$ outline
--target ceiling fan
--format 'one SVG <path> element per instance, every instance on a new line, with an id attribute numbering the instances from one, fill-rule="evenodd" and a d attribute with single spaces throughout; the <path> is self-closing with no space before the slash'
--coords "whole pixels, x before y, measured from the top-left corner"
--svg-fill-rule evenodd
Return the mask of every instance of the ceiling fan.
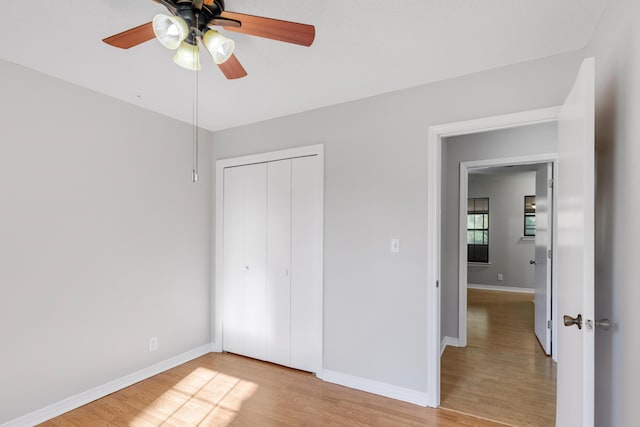
<path id="1" fill-rule="evenodd" d="M 194 70 L 200 70 L 199 51 L 199 41 L 211 54 L 214 61 L 228 79 L 237 79 L 247 75 L 245 70 L 233 53 L 235 46 L 234 42 L 211 27 L 222 27 L 227 30 L 310 47 L 315 37 L 315 27 L 311 25 L 239 13 L 225 11 L 224 0 L 152 0 L 165 6 L 171 15 L 156 15 L 151 22 L 130 29 L 102 40 L 109 45 L 124 49 L 131 48 L 156 37 L 165 48 L 178 49 L 173 59 L 175 63 L 183 67 Z"/>

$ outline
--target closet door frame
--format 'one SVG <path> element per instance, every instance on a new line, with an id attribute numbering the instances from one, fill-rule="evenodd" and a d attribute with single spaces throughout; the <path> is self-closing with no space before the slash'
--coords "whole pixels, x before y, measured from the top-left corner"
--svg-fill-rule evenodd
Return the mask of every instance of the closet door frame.
<path id="1" fill-rule="evenodd" d="M 223 243 L 224 227 L 224 172 L 225 168 L 304 157 L 317 156 L 320 163 L 320 182 L 324 183 L 324 148 L 323 144 L 312 145 L 225 159 L 216 160 L 215 191 L 215 250 L 213 262 L 215 269 L 213 280 L 212 305 L 215 309 L 212 319 L 212 352 L 222 352 L 223 346 L 223 283 L 224 247 Z M 317 204 L 319 211 L 319 235 L 324 236 L 323 230 L 324 196 L 323 183 L 318 198 Z M 316 376 L 321 377 L 322 369 L 323 330 L 321 325 L 318 338 L 320 353 L 317 357 L 318 365 L 314 370 Z M 323 266 L 323 237 L 317 243 L 318 247 L 315 252 L 317 257 L 317 265 Z M 319 272 L 319 283 L 323 284 L 323 268 Z M 322 298 L 318 303 L 323 314 L 323 303 Z"/>

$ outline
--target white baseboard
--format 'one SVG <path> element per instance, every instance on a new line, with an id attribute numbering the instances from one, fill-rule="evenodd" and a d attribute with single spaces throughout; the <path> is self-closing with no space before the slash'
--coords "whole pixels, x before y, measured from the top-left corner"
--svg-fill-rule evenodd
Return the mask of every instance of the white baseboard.
<path id="1" fill-rule="evenodd" d="M 322 378 L 324 381 L 367 392 L 399 400 L 426 407 L 428 402 L 428 397 L 427 393 L 390 384 L 376 381 L 369 379 L 350 375 L 338 372 L 327 370 L 323 370 Z"/>
<path id="2" fill-rule="evenodd" d="M 529 288 L 506 286 L 487 285 L 481 284 L 467 284 L 467 288 L 471 289 L 475 289 L 497 291 L 511 292 L 522 293 L 528 293 L 532 294 L 536 292 L 534 288 Z"/>
<path id="3" fill-rule="evenodd" d="M 452 337 L 448 336 L 444 336 L 442 339 L 441 344 L 441 357 L 443 353 L 447 346 L 450 346 L 459 347 L 459 339 L 457 338 Z"/>
<path id="4" fill-rule="evenodd" d="M 133 373 L 106 383 L 33 412 L 0 425 L 0 427 L 23 427 L 36 425 L 70 411 L 91 402 L 153 376 L 179 365 L 211 352 L 212 348 L 212 344 L 207 344 L 153 365 Z"/>

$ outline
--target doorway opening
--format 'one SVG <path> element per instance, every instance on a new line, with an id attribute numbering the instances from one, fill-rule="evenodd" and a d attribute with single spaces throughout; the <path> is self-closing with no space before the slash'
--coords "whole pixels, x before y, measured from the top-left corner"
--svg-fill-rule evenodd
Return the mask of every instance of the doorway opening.
<path id="1" fill-rule="evenodd" d="M 427 198 L 427 295 L 428 301 L 427 324 L 427 401 L 429 406 L 436 407 L 440 406 L 440 353 L 447 341 L 447 328 L 440 315 L 457 317 L 458 309 L 443 305 L 450 290 L 443 279 L 441 260 L 447 260 L 448 254 L 442 251 L 441 223 L 448 210 L 442 205 L 442 153 L 447 149 L 446 138 L 501 129 L 509 129 L 530 124 L 557 122 L 557 198 L 556 211 L 557 222 L 554 257 L 563 261 L 555 263 L 556 288 L 554 294 L 558 313 L 562 313 L 565 327 L 558 327 L 555 340 L 558 364 L 556 411 L 556 425 L 576 425 L 593 426 L 594 417 L 594 327 L 597 323 L 594 314 L 594 126 L 595 93 L 594 86 L 594 58 L 586 58 L 580 67 L 573 85 L 562 106 L 428 127 Z M 453 256 L 457 261 L 457 252 Z"/>
<path id="2" fill-rule="evenodd" d="M 443 187 L 448 180 L 442 180 L 442 173 L 446 168 L 441 162 L 448 149 L 447 138 L 498 130 L 506 130 L 524 126 L 557 122 L 560 110 L 559 106 L 542 109 L 429 127 L 428 144 L 428 179 L 427 230 L 429 238 L 427 249 L 427 275 L 429 308 L 427 319 L 427 340 L 428 344 L 427 361 L 427 402 L 430 407 L 440 406 L 440 381 L 441 373 L 440 358 L 445 346 L 453 343 L 448 340 L 457 339 L 458 319 L 457 277 L 455 285 L 455 307 L 443 306 L 443 294 L 445 298 L 449 289 L 445 290 L 441 260 L 454 259 L 454 274 L 457 275 L 458 248 L 454 246 L 452 254 L 442 250 L 442 237 L 441 226 L 444 217 L 443 212 L 457 211 L 458 202 L 454 201 L 453 209 L 447 209 L 443 202 Z M 553 155 L 533 154 L 529 151 L 527 161 L 534 163 L 553 161 Z M 453 315 L 454 333 L 449 336 L 445 327 L 445 322 L 441 322 L 441 313 L 445 316 Z M 504 165 L 518 163 L 514 159 L 500 158 Z M 459 179 L 458 169 L 446 169 L 453 174 L 455 180 Z M 453 234 L 457 236 L 457 218 Z M 531 147 L 537 146 L 536 142 L 532 141 Z M 454 189 L 457 193 L 457 184 Z M 517 157 L 517 153 L 511 155 Z"/>
<path id="3" fill-rule="evenodd" d="M 522 157 L 518 163 L 506 165 L 503 161 L 489 160 L 460 162 L 459 215 L 459 324 L 458 339 L 448 338 L 448 347 L 442 357 L 442 407 L 506 423 L 520 425 L 553 425 L 555 420 L 556 376 L 555 363 L 551 361 L 552 277 L 552 244 L 553 205 L 552 180 L 553 163 L 534 163 Z M 506 134 L 496 134 L 494 138 L 499 139 Z M 517 135 L 510 131 L 509 140 Z M 443 232 L 447 241 L 446 227 Z"/>
<path id="4" fill-rule="evenodd" d="M 549 154 L 546 161 L 539 161 L 540 156 L 526 156 L 514 158 L 468 161 L 460 162 L 458 246 L 458 321 L 457 340 L 447 339 L 447 345 L 467 346 L 467 291 L 468 287 L 489 290 L 530 293 L 534 295 L 534 332 L 545 353 L 557 360 L 553 345 L 557 324 L 553 325 L 553 319 L 557 318 L 553 296 L 554 290 L 553 264 L 556 221 L 554 206 L 553 175 L 556 160 L 554 154 Z M 533 132 L 536 137 L 553 138 L 544 128 L 521 128 L 520 133 L 496 134 L 487 138 L 521 137 L 528 138 L 526 132 Z M 483 143 L 471 134 L 450 144 Z M 443 232 L 452 235 L 453 225 L 443 222 Z M 483 201 L 480 211 L 471 206 L 470 201 Z M 448 273 L 451 282 L 454 278 L 452 274 L 445 272 L 445 277 Z M 447 238 L 450 245 L 455 243 L 452 238 Z M 452 198 L 450 188 L 447 197 Z M 548 129 L 555 129 L 553 124 Z"/>

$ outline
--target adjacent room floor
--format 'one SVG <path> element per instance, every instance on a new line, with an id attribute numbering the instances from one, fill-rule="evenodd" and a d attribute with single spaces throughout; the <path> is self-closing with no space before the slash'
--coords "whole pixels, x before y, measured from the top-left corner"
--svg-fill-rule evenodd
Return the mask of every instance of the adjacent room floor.
<path id="1" fill-rule="evenodd" d="M 534 334 L 534 317 L 533 294 L 502 292 L 468 289 L 468 301 L 467 348 L 447 347 L 441 360 L 441 407 L 467 414 L 471 414 L 515 426 L 532 426 L 545 427 L 555 425 L 556 378 L 556 363 L 545 355 Z"/>

